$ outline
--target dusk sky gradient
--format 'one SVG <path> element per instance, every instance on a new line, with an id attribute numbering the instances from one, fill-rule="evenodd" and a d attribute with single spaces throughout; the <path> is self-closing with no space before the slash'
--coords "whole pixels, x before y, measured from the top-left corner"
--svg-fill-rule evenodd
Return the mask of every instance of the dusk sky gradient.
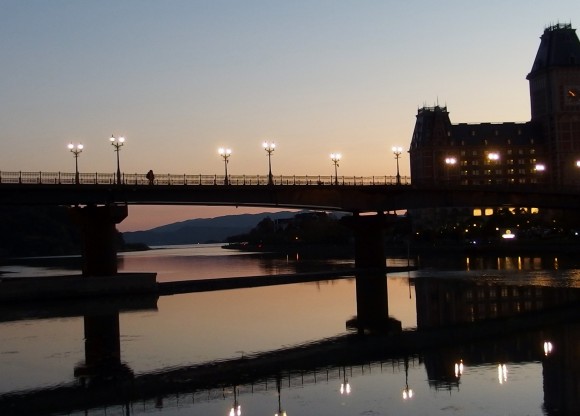
<path id="1" fill-rule="evenodd" d="M 560 22 L 580 30 L 580 0 L 427 1 L 249 0 L 244 1 L 148 0 L 0 0 L 0 53 L 3 61 L 0 82 L 0 171 L 74 171 L 74 160 L 66 145 L 81 142 L 85 147 L 79 158 L 80 172 L 115 172 L 116 158 L 108 139 L 113 134 L 127 137 L 121 152 L 121 171 L 143 173 L 152 168 L 158 174 L 223 174 L 223 162 L 216 152 L 221 145 L 233 149 L 228 169 L 230 174 L 267 174 L 267 156 L 260 144 L 266 139 L 278 144 L 271 161 L 275 175 L 333 175 L 330 152 L 342 153 L 339 175 L 395 175 L 395 161 L 390 148 L 396 144 L 408 149 L 418 108 L 424 105 L 447 105 L 452 123 L 477 122 L 527 121 L 531 118 L 527 77 L 545 27 Z M 145 229 L 183 219 L 249 212 L 240 208 L 180 207 L 130 207 L 129 216 L 118 228 L 123 231 Z M 401 175 L 409 174 L 407 153 L 401 157 Z"/>

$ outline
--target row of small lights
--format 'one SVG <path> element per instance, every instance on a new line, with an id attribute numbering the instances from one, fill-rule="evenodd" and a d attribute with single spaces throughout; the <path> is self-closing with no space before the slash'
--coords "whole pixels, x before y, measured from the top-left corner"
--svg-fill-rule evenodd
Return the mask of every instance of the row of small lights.
<path id="1" fill-rule="evenodd" d="M 449 156 L 444 159 L 446 165 L 455 165 L 457 162 L 457 158 L 453 156 Z M 500 159 L 500 155 L 498 153 L 492 152 L 493 153 L 489 153 L 487 157 L 491 161 L 496 161 Z M 545 171 L 546 168 L 544 164 L 540 163 L 535 165 L 536 172 L 537 171 Z M 580 168 L 580 160 L 575 161 L 576 165 L 576 166 Z"/>
<path id="2" fill-rule="evenodd" d="M 114 147 L 117 155 L 117 183 L 121 183 L 120 161 L 119 152 L 125 141 L 125 137 L 116 137 L 112 135 L 109 140 Z M 78 185 L 79 182 L 78 157 L 84 148 L 83 144 L 76 144 L 70 143 L 67 147 L 72 152 L 75 159 L 75 180 Z M 276 144 L 273 142 L 264 141 L 262 146 L 268 155 L 269 172 L 268 175 L 268 183 L 273 185 L 273 179 L 271 165 L 271 156 L 276 148 Z M 232 153 L 231 148 L 223 147 L 218 148 L 218 154 L 223 158 L 225 171 L 225 183 L 228 184 L 228 173 L 227 169 L 230 157 Z M 335 169 L 335 184 L 338 184 L 338 179 L 337 170 L 339 166 L 339 162 L 342 157 L 341 153 L 331 153 L 330 157 Z M 397 184 L 400 184 L 399 163 L 399 159 L 403 149 L 400 147 L 396 146 L 392 148 L 392 150 L 395 156 L 397 167 Z"/>
<path id="3" fill-rule="evenodd" d="M 407 378 L 408 374 L 408 370 L 407 363 L 405 363 L 405 371 L 406 375 L 405 386 L 402 392 L 402 398 L 406 400 L 414 398 L 414 391 L 409 387 Z M 346 368 L 343 371 L 343 380 L 339 389 L 341 395 L 349 395 L 352 391 L 351 386 L 346 375 Z M 507 382 L 507 378 L 508 372 L 506 364 L 499 363 L 498 366 L 498 380 L 499 384 L 503 384 Z M 238 402 L 237 397 L 237 388 L 234 386 L 234 404 L 231 409 L 229 415 L 232 416 L 241 416 L 241 407 Z M 454 364 L 454 376 L 458 379 L 463 375 L 464 369 L 464 365 L 462 360 L 460 360 Z M 553 344 L 549 341 L 545 341 L 543 345 L 544 354 L 547 358 L 553 351 Z M 281 409 L 280 401 L 279 402 L 279 409 L 275 416 L 285 416 L 288 414 Z M 280 392 L 278 391 L 279 397 L 280 400 Z"/>

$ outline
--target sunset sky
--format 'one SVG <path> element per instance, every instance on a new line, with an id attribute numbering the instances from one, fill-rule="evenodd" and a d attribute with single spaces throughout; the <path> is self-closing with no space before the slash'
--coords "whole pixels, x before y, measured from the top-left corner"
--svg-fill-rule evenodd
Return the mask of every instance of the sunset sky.
<path id="1" fill-rule="evenodd" d="M 343 154 L 338 175 L 394 175 L 396 164 L 390 148 L 396 144 L 408 149 L 418 107 L 447 104 L 452 122 L 528 121 L 530 117 L 527 77 L 545 27 L 560 22 L 580 29 L 580 2 L 576 0 L 537 1 L 533 0 L 446 1 L 236 0 L 110 0 L 0 0 L 0 52 L 3 60 L 0 81 L 0 171 L 74 171 L 74 160 L 66 145 L 80 142 L 86 147 L 78 159 L 80 172 L 115 172 L 116 158 L 108 139 L 112 134 L 127 137 L 121 152 L 121 171 L 141 174 L 152 168 L 156 173 L 223 174 L 223 163 L 216 151 L 221 146 L 232 147 L 229 174 L 267 174 L 268 163 L 261 142 L 271 140 L 278 144 L 272 158 L 273 174 L 332 175 L 331 151 Z M 178 207 L 130 207 L 130 217 L 118 226 L 121 231 L 143 229 L 185 219 L 246 212 L 238 208 Z M 408 156 L 404 153 L 401 159 L 401 175 L 409 174 Z"/>

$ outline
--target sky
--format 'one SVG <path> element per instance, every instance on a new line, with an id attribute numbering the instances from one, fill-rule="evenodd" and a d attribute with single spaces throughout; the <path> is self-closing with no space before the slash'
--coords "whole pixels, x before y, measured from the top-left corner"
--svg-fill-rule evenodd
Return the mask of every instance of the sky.
<path id="1" fill-rule="evenodd" d="M 275 175 L 333 175 L 332 152 L 342 153 L 338 175 L 379 176 L 396 174 L 392 146 L 409 147 L 417 111 L 421 106 L 447 105 L 452 123 L 522 121 L 530 120 L 529 92 L 526 77 L 531 68 L 544 28 L 555 23 L 569 23 L 580 29 L 580 2 L 576 0 L 401 1 L 381 0 L 243 0 L 0 0 L 0 171 L 74 172 L 74 159 L 66 144 L 83 143 L 84 149 L 78 160 L 80 172 L 116 172 L 116 156 L 109 142 L 111 135 L 127 137 L 119 157 L 122 172 L 143 174 L 152 168 L 156 174 L 223 174 L 223 162 L 216 150 L 223 146 L 232 148 L 228 174 L 267 175 L 268 161 L 261 142 L 274 141 L 277 147 L 272 156 L 272 170 Z M 220 207 L 130 207 L 128 218 L 117 227 L 122 231 L 140 230 L 187 219 L 267 210 Z M 402 153 L 399 170 L 403 176 L 409 173 L 408 154 Z"/>

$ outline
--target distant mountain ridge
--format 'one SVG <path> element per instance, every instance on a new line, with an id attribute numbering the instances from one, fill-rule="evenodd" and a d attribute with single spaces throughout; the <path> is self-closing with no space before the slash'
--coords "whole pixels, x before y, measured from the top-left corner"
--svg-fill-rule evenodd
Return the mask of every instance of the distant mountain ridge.
<path id="1" fill-rule="evenodd" d="M 282 211 L 280 212 L 270 213 L 230 215 L 211 218 L 194 219 L 173 223 L 143 231 L 129 232 L 123 233 L 123 237 L 126 243 L 143 243 L 150 246 L 159 245 L 167 245 L 190 244 L 224 242 L 227 238 L 231 236 L 248 232 L 265 218 L 269 217 L 273 220 L 291 218 L 300 212 Z"/>

